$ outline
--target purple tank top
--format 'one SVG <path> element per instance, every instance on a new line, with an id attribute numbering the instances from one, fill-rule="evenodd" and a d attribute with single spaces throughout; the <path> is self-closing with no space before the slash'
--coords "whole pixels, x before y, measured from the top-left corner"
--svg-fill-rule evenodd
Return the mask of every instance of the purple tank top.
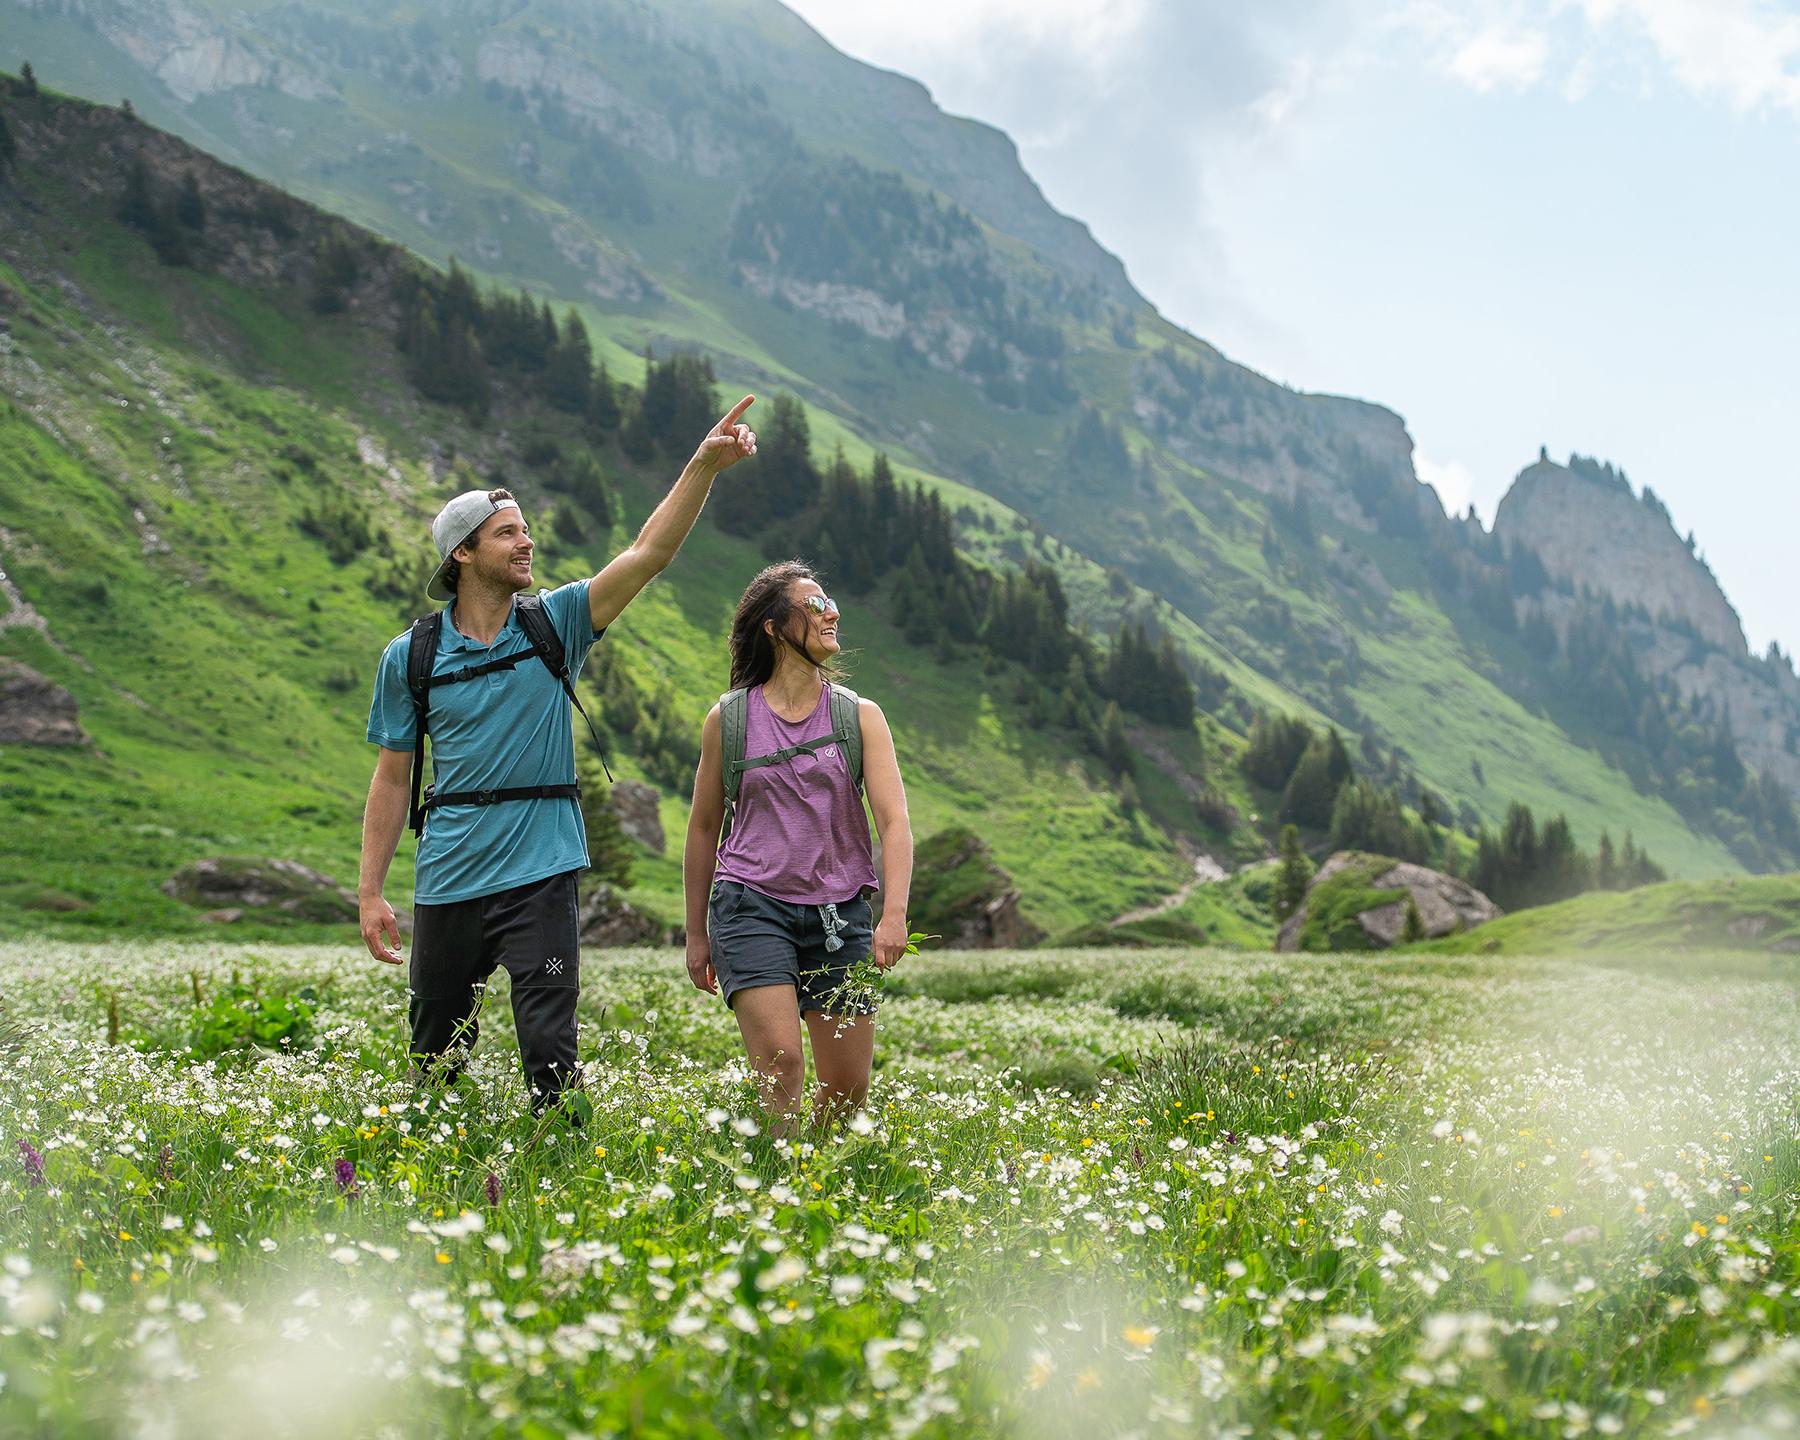
<path id="1" fill-rule="evenodd" d="M 717 875 L 788 903 L 813 905 L 844 902 L 879 886 L 874 870 L 868 818 L 840 747 L 834 744 L 775 764 L 743 771 L 731 832 L 718 853 Z M 811 715 L 791 724 L 770 710 L 758 685 L 747 692 L 745 757 L 753 758 L 831 734 L 831 714 L 825 686 Z"/>

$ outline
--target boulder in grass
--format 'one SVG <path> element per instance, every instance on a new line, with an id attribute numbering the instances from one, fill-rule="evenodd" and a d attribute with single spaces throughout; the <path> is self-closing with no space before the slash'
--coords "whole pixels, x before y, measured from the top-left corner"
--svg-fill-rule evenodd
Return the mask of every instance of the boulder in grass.
<path id="1" fill-rule="evenodd" d="M 1404 934 L 1408 900 L 1417 908 L 1425 938 L 1435 938 L 1475 927 L 1503 913 L 1487 896 L 1464 881 L 1420 865 L 1357 852 L 1337 852 L 1322 865 L 1309 884 L 1303 904 L 1282 926 L 1276 948 L 1282 951 L 1331 951 L 1385 949 L 1399 942 Z"/>
<path id="2" fill-rule="evenodd" d="M 594 887 L 581 904 L 578 914 L 579 936 L 584 945 L 602 948 L 683 944 L 685 936 L 681 927 L 670 927 L 634 906 L 612 885 L 602 882 Z"/>
<path id="3" fill-rule="evenodd" d="M 207 917 L 225 924 L 225 912 L 234 910 L 246 915 L 321 923 L 356 922 L 360 913 L 355 893 L 318 872 L 291 860 L 241 857 L 211 857 L 193 862 L 163 884 L 164 894 L 211 912 Z"/>
<path id="4" fill-rule="evenodd" d="M 0 655 L 0 744 L 25 744 L 49 746 L 74 746 L 91 743 L 79 723 L 77 703 L 71 693 L 23 663 Z"/>
<path id="5" fill-rule="evenodd" d="M 921 843 L 916 852 L 908 922 L 913 930 L 942 937 L 933 945 L 959 949 L 1012 949 L 1036 945 L 1045 933 L 1020 912 L 1021 892 L 1004 869 L 995 862 L 985 842 L 965 828 L 957 827 L 940 832 Z"/>

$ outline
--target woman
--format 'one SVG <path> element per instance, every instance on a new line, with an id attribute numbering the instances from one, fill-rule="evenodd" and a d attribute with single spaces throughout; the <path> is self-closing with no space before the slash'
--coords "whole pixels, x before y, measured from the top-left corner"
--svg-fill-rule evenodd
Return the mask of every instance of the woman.
<path id="1" fill-rule="evenodd" d="M 823 1120 L 861 1106 L 869 1084 L 874 1026 L 871 1004 L 839 992 L 850 966 L 870 955 L 883 971 L 897 962 L 907 946 L 906 913 L 912 866 L 912 836 L 892 735 L 880 707 L 836 685 L 840 612 L 807 566 L 791 561 L 766 568 L 750 583 L 737 610 L 730 635 L 731 692 L 706 715 L 684 856 L 688 972 L 698 989 L 722 994 L 736 1017 L 775 1134 L 796 1132 L 803 1090 L 802 1021 L 810 1035 L 818 1087 L 813 1119 Z M 867 816 L 845 751 L 860 719 L 863 782 L 882 845 L 884 908 L 880 926 L 872 926 L 869 894 L 877 888 Z M 738 790 L 727 835 L 727 761 L 721 736 L 742 736 Z"/>

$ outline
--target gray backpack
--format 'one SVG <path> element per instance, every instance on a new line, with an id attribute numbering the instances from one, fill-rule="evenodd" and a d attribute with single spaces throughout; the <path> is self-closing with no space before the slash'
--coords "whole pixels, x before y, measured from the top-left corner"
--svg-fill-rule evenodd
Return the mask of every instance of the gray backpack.
<path id="1" fill-rule="evenodd" d="M 721 750 L 725 799 L 724 820 L 720 838 L 721 846 L 730 834 L 743 771 L 783 762 L 801 753 L 811 753 L 835 743 L 842 746 L 850 777 L 860 794 L 862 787 L 862 737 L 858 694 L 839 684 L 828 683 L 832 733 L 765 755 L 746 758 L 747 738 L 747 688 L 741 687 L 723 694 L 719 702 Z"/>

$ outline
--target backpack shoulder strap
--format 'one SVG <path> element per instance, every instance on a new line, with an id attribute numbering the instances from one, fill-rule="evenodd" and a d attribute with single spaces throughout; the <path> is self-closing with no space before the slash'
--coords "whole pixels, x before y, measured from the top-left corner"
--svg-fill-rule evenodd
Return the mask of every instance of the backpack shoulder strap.
<path id="1" fill-rule="evenodd" d="M 860 792 L 863 784 L 860 697 L 847 687 L 833 683 L 829 690 L 834 738 L 843 750 L 852 782 Z"/>
<path id="2" fill-rule="evenodd" d="M 515 612 L 524 633 L 538 657 L 560 682 L 568 679 L 565 647 L 554 625 L 545 611 L 542 598 L 538 595 L 519 595 L 515 601 Z"/>
<path id="3" fill-rule="evenodd" d="M 542 593 L 535 595 L 518 595 L 515 600 L 515 612 L 522 630 L 536 655 L 561 685 L 567 698 L 586 722 L 604 773 L 609 783 L 613 780 L 595 725 L 576 693 L 568 668 L 566 650 L 553 622 L 545 611 Z"/>
<path id="4" fill-rule="evenodd" d="M 409 815 L 411 829 L 417 835 L 422 829 L 425 811 L 420 801 L 428 720 L 429 694 L 444 611 L 440 609 L 414 620 L 409 633 L 407 664 L 407 686 L 413 703 L 415 722 L 415 744 L 411 770 L 411 803 Z"/>
<path id="5" fill-rule="evenodd" d="M 740 787 L 747 745 L 747 687 L 739 687 L 722 694 L 719 701 L 721 760 L 725 800 L 725 814 L 720 843 L 729 835 Z"/>

